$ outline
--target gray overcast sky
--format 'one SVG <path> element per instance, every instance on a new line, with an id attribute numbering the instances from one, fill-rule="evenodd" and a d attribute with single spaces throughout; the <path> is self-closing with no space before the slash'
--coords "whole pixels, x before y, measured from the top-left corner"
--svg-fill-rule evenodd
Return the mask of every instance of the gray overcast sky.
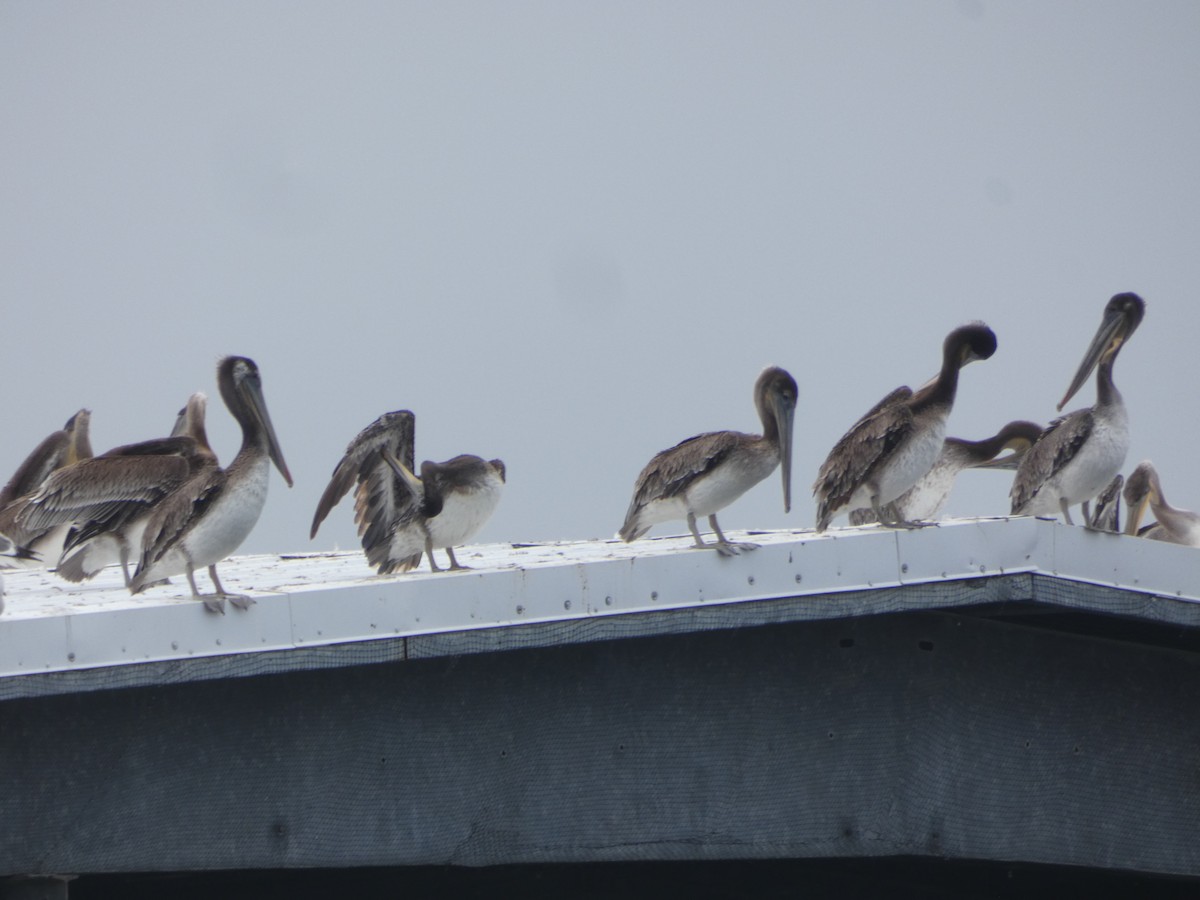
<path id="1" fill-rule="evenodd" d="M 208 391 L 210 436 L 223 462 L 234 456 L 239 436 L 214 387 L 215 361 L 228 352 L 254 357 L 296 487 L 274 477 L 266 511 L 243 553 L 357 547 L 349 501 L 334 511 L 314 543 L 306 537 L 314 506 L 347 441 L 383 410 L 415 410 L 418 460 L 470 452 L 507 461 L 509 489 L 479 541 L 608 537 L 620 526 L 637 472 L 655 452 L 701 430 L 759 428 L 749 394 L 761 367 L 782 364 L 799 380 L 793 512 L 784 516 L 777 475 L 721 514 L 726 529 L 813 526 L 809 485 L 830 447 L 856 418 L 893 386 L 920 383 L 938 368 L 943 335 L 965 320 L 985 319 L 1000 338 L 996 356 L 965 371 L 949 432 L 979 439 L 1013 418 L 1050 419 L 1112 293 L 1132 289 L 1147 298 L 1147 318 L 1116 366 L 1131 413 L 1134 443 L 1126 467 L 1154 458 L 1172 503 L 1200 510 L 1194 361 L 1200 316 L 1200 5 L 1193 2 L 543 2 L 0 2 L 0 288 L 6 325 L 0 480 L 80 406 L 92 408 L 95 450 L 165 434 L 190 391 Z M 982 471 L 961 478 L 951 514 L 1007 513 L 1007 475 Z M 1095 401 L 1090 384 L 1070 407 Z"/>

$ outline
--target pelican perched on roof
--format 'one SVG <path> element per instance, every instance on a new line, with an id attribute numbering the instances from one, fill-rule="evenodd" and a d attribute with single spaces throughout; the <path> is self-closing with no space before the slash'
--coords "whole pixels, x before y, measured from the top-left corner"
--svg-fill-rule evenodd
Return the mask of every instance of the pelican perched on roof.
<path id="1" fill-rule="evenodd" d="M 823 532 L 835 516 L 845 510 L 869 507 L 880 523 L 906 526 L 914 523 L 890 516 L 884 508 L 911 488 L 932 469 L 942 450 L 947 419 L 954 403 L 960 369 L 972 361 L 990 358 L 997 348 L 996 336 L 987 325 L 977 322 L 955 328 L 943 342 L 943 361 L 938 376 L 915 392 L 905 386 L 894 391 L 863 416 L 836 444 L 820 469 L 812 490 L 817 500 L 817 532 Z"/>
<path id="2" fill-rule="evenodd" d="M 1128 418 L 1123 400 L 1113 381 L 1112 372 L 1116 356 L 1144 317 L 1145 302 L 1133 292 L 1113 296 L 1106 306 L 1102 321 L 1067 391 L 1058 407 L 1060 411 L 1086 381 L 1094 368 L 1097 372 L 1097 402 L 1095 406 L 1074 411 L 1053 421 L 1022 460 L 1010 492 L 1013 515 L 1055 515 L 1061 513 L 1068 524 L 1073 524 L 1069 511 L 1071 505 L 1082 503 L 1085 523 L 1092 521 L 1088 502 L 1105 488 L 1122 467 L 1129 445 Z"/>
<path id="3" fill-rule="evenodd" d="M 657 523 L 685 519 L 697 548 L 711 548 L 726 556 L 735 555 L 742 549 L 753 549 L 758 545 L 747 543 L 734 544 L 726 539 L 717 522 L 716 514 L 773 472 L 781 463 L 785 512 L 790 510 L 792 430 L 799 388 L 791 375 L 780 367 L 768 367 L 758 377 L 752 394 L 764 430 L 760 436 L 730 430 L 699 434 L 655 455 L 639 474 L 620 535 L 626 543 L 638 539 Z M 714 544 L 705 543 L 697 528 L 696 518 L 705 515 L 718 541 Z"/>
<path id="4" fill-rule="evenodd" d="M 428 555 L 432 571 L 440 571 L 432 550 L 446 549 L 452 569 L 461 569 L 452 548 L 469 540 L 490 517 L 499 500 L 506 474 L 503 462 L 465 454 L 442 463 L 423 462 L 421 478 L 414 475 L 415 417 L 408 409 L 383 414 L 364 429 L 350 442 L 319 502 L 309 536 L 313 537 L 333 506 L 356 484 L 355 519 L 368 562 L 381 574 L 407 571 L 419 565 L 423 551 Z"/>
<path id="5" fill-rule="evenodd" d="M 0 568 L 6 568 L 15 565 L 17 561 L 36 559 L 38 554 L 25 547 L 17 544 L 5 535 L 0 534 Z M 0 577 L 0 614 L 4 609 L 4 585 L 2 577 Z"/>
<path id="6" fill-rule="evenodd" d="M 1196 547 L 1200 547 L 1200 517 L 1197 513 L 1171 506 L 1163 495 L 1157 470 L 1148 459 L 1139 464 L 1126 481 L 1124 496 L 1128 507 L 1126 533 L 1139 535 L 1150 539 Z M 1153 512 L 1157 522 L 1145 528 L 1139 528 L 1147 503 Z"/>
<path id="7" fill-rule="evenodd" d="M 216 466 L 216 457 L 209 444 L 205 427 L 206 395 L 197 391 L 179 413 L 170 437 L 119 447 L 54 478 L 64 483 L 57 492 L 55 506 L 58 516 L 74 523 L 63 544 L 63 554 L 54 571 L 69 582 L 80 582 L 94 577 L 104 566 L 120 563 L 126 586 L 130 587 L 129 561 L 132 555 L 140 554 L 144 529 L 155 505 L 185 481 L 206 468 Z"/>
<path id="8" fill-rule="evenodd" d="M 369 525 L 363 533 L 363 545 L 369 561 L 382 574 L 411 569 L 419 563 L 422 550 L 427 555 L 432 571 L 441 571 L 432 552 L 436 549 L 445 549 L 452 570 L 467 568 L 457 561 L 453 547 L 467 542 L 485 524 L 498 504 L 506 476 L 505 464 L 499 459 L 485 460 L 477 456 L 464 454 L 443 462 L 424 461 L 419 479 L 387 447 L 380 452 L 395 476 L 385 485 L 376 485 L 373 472 L 366 492 L 367 504 L 364 515 Z"/>
<path id="9" fill-rule="evenodd" d="M 224 403 L 240 425 L 243 439 L 238 453 L 228 467 L 210 466 L 198 472 L 160 501 L 147 522 L 144 534 L 141 559 L 129 588 L 136 594 L 155 581 L 177 574 L 186 574 L 194 598 L 202 600 L 209 611 L 223 612 L 226 599 L 243 610 L 254 602 L 250 597 L 226 593 L 217 575 L 216 564 L 234 552 L 254 527 L 263 508 L 268 491 L 270 466 L 273 462 L 289 486 L 293 483 L 265 404 L 258 367 L 251 359 L 230 355 L 219 362 L 217 380 Z M 195 583 L 195 570 L 207 566 L 216 594 L 201 595 Z"/>
<path id="10" fill-rule="evenodd" d="M 947 501 L 958 474 L 967 468 L 977 468 L 991 463 L 990 467 L 1015 468 L 1020 459 L 1042 432 L 1041 426 L 1033 422 L 1019 420 L 1007 423 L 997 434 L 979 441 L 970 441 L 954 437 L 945 438 L 938 458 L 929 472 L 907 491 L 891 503 L 887 512 L 894 521 L 928 521 L 938 518 Z M 873 511 L 867 508 L 859 508 L 850 513 L 851 525 L 867 524 L 876 521 Z M 997 459 L 1004 450 L 1012 450 L 1007 456 Z"/>
<path id="11" fill-rule="evenodd" d="M 50 475 L 57 470 L 93 456 L 89 435 L 90 409 L 81 409 L 68 420 L 62 429 L 54 432 L 46 438 L 29 454 L 9 481 L 0 492 L 0 533 L 7 535 L 18 545 L 23 545 L 35 551 L 34 557 L 18 557 L 18 559 L 33 559 L 37 565 L 41 564 L 40 556 L 57 559 L 67 532 L 67 525 L 49 526 L 34 530 L 17 523 L 17 517 L 24 506 L 16 502 L 36 492 Z"/>

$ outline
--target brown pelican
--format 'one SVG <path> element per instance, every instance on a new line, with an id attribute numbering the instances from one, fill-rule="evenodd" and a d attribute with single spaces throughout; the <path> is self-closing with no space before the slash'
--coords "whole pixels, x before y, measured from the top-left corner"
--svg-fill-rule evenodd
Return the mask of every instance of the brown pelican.
<path id="1" fill-rule="evenodd" d="M 891 503 L 886 512 L 891 519 L 903 521 L 928 521 L 937 519 L 948 499 L 955 480 L 960 472 L 966 468 L 989 467 L 1013 468 L 1041 433 L 1042 427 L 1033 422 L 1017 420 L 1006 424 L 997 434 L 978 442 L 952 437 L 945 438 L 940 455 L 929 472 L 907 491 Z M 873 511 L 867 508 L 851 510 L 849 522 L 853 525 L 869 524 L 876 521 Z M 1005 450 L 1014 451 L 1004 457 L 996 459 Z"/>
<path id="2" fill-rule="evenodd" d="M 60 478 L 67 484 L 58 503 L 59 515 L 75 522 L 63 544 L 63 554 L 54 571 L 68 581 L 79 582 L 94 577 L 105 565 L 120 563 L 127 588 L 131 583 L 128 564 L 132 553 L 140 553 L 144 529 L 154 505 L 185 481 L 206 468 L 216 466 L 216 456 L 209 445 L 205 427 L 206 395 L 197 391 L 179 413 L 170 438 L 119 447 L 74 470 L 65 470 Z"/>
<path id="3" fill-rule="evenodd" d="M 1200 548 L 1200 516 L 1193 512 L 1173 507 L 1164 499 L 1158 474 L 1152 463 L 1148 460 L 1140 463 L 1127 480 L 1124 495 L 1129 510 L 1125 532 L 1156 540 Z M 1147 503 L 1152 510 L 1158 522 L 1145 528 L 1139 528 Z"/>
<path id="4" fill-rule="evenodd" d="M 36 553 L 23 546 L 18 545 L 5 535 L 0 534 L 0 568 L 9 567 L 19 560 L 34 560 L 38 557 Z M 2 577 L 0 577 L 0 614 L 4 609 L 4 585 Z"/>
<path id="5" fill-rule="evenodd" d="M 432 551 L 445 548 L 452 570 L 467 568 L 457 561 L 453 548 L 468 541 L 489 519 L 499 501 L 506 476 L 505 464 L 497 458 L 489 461 L 473 455 L 460 455 L 441 463 L 424 461 L 419 479 L 386 447 L 380 453 L 394 474 L 387 484 L 376 484 L 375 477 L 383 473 L 373 472 L 364 495 L 369 499 L 363 515 L 369 524 L 363 534 L 363 545 L 370 563 L 382 574 L 408 570 L 419 564 L 422 551 L 427 555 L 432 571 L 440 571 Z"/>
<path id="6" fill-rule="evenodd" d="M 1093 371 L 1097 370 L 1097 404 L 1092 407 L 1074 411 L 1053 421 L 1022 460 L 1010 492 L 1013 515 L 1063 515 L 1067 524 L 1073 524 L 1069 511 L 1071 505 L 1082 503 L 1085 523 L 1092 521 L 1088 502 L 1107 486 L 1123 465 L 1129 444 L 1128 418 L 1122 398 L 1112 379 L 1113 363 L 1121 348 L 1138 327 L 1144 315 L 1144 301 L 1133 292 L 1114 295 L 1107 305 L 1102 322 L 1058 408 L 1062 408 L 1075 394 Z"/>
<path id="7" fill-rule="evenodd" d="M 368 482 L 374 472 L 376 489 L 391 491 L 392 469 L 383 458 L 382 452 L 385 448 L 411 471 L 414 467 L 415 417 L 411 411 L 399 410 L 383 414 L 365 428 L 348 444 L 344 455 L 335 468 L 330 481 L 319 501 L 311 526 L 310 539 L 314 538 L 321 524 L 332 509 L 352 487 L 356 485 L 356 507 L 355 520 L 359 527 L 359 534 L 363 536 L 372 523 L 366 512 L 372 501 L 366 495 Z M 395 501 L 380 496 L 373 502 L 381 508 Z M 402 486 L 401 499 L 409 497 L 408 487 Z M 419 563 L 420 551 L 411 565 Z M 364 548 L 370 557 L 370 551 L 364 542 Z"/>
<path id="8" fill-rule="evenodd" d="M 32 530 L 18 523 L 17 518 L 24 506 L 16 502 L 36 492 L 54 471 L 91 457 L 93 453 L 89 437 L 90 410 L 81 409 L 68 420 L 63 429 L 50 434 L 28 455 L 16 472 L 0 492 L 0 533 L 8 535 L 19 545 L 24 545 L 36 551 L 33 560 L 42 554 L 56 560 L 67 532 L 67 525 L 53 526 Z"/>
<path id="9" fill-rule="evenodd" d="M 716 514 L 773 472 L 781 463 L 785 511 L 790 511 L 792 429 L 799 388 L 791 375 L 780 367 L 769 367 L 760 374 L 754 386 L 754 402 L 764 430 L 761 436 L 734 431 L 709 432 L 695 436 L 655 455 L 637 477 L 632 500 L 619 534 L 628 543 L 644 535 L 655 524 L 685 518 L 697 548 L 711 548 L 726 556 L 735 555 L 742 549 L 754 549 L 758 544 L 728 542 L 718 525 Z M 705 515 L 718 541 L 714 544 L 705 543 L 697 528 L 696 517 Z"/>
<path id="10" fill-rule="evenodd" d="M 960 368 L 975 360 L 991 358 L 997 346 L 995 335 L 987 325 L 977 322 L 955 328 L 943 343 L 943 364 L 937 377 L 914 393 L 907 386 L 893 391 L 863 417 L 837 442 L 820 469 L 812 490 L 817 500 L 817 531 L 822 533 L 842 510 L 870 507 L 878 521 L 892 525 L 909 526 L 915 523 L 889 516 L 884 508 L 915 485 L 932 468 L 942 450 L 947 418 L 954 402 Z"/>
<path id="11" fill-rule="evenodd" d="M 135 595 L 155 581 L 180 573 L 187 576 L 193 597 L 202 600 L 209 611 L 224 612 L 225 599 L 243 610 L 254 602 L 247 596 L 226 593 L 218 578 L 215 565 L 236 550 L 254 527 L 264 505 L 268 489 L 270 464 L 274 463 L 290 487 L 293 481 L 285 462 L 264 401 L 258 367 L 249 358 L 230 356 L 219 362 L 217 380 L 224 403 L 242 428 L 243 441 L 239 452 L 227 468 L 207 466 L 159 501 L 146 524 L 140 561 L 129 588 Z M 195 570 L 206 566 L 217 593 L 201 596 L 195 581 Z"/>

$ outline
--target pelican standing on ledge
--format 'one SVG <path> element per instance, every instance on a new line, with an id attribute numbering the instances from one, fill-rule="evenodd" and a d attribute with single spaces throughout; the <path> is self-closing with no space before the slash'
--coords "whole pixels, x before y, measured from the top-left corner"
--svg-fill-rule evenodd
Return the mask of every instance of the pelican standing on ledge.
<path id="1" fill-rule="evenodd" d="M 157 504 L 145 527 L 141 560 L 129 588 L 135 595 L 152 583 L 177 574 L 186 574 L 193 598 L 202 600 L 207 610 L 224 613 L 226 599 L 243 610 L 254 602 L 249 596 L 226 593 L 217 575 L 216 564 L 235 551 L 249 534 L 259 518 L 268 492 L 270 467 L 273 462 L 290 488 L 293 483 L 265 404 L 258 367 L 251 359 L 231 355 L 219 362 L 217 378 L 222 399 L 241 427 L 243 440 L 238 453 L 226 469 L 211 465 L 193 476 Z M 196 584 L 194 570 L 207 567 L 216 592 L 211 595 L 201 595 Z"/>
<path id="2" fill-rule="evenodd" d="M 792 432 L 799 387 L 791 375 L 780 367 L 769 367 L 760 374 L 754 386 L 754 402 L 764 429 L 761 436 L 732 431 L 711 432 L 694 436 L 654 456 L 640 474 L 619 536 L 628 543 L 644 535 L 655 524 L 685 518 L 697 548 L 710 548 L 725 556 L 735 555 L 743 549 L 755 549 L 757 544 L 728 542 L 717 522 L 716 514 L 782 465 L 785 513 L 790 511 Z M 714 544 L 705 543 L 697 529 L 696 517 L 705 515 L 718 541 Z"/>
<path id="3" fill-rule="evenodd" d="M 1092 522 L 1089 501 L 1103 490 L 1120 470 L 1124 462 L 1130 442 L 1126 408 L 1112 377 L 1113 364 L 1121 348 L 1138 327 L 1144 315 L 1145 303 L 1136 293 L 1122 293 L 1113 296 L 1106 306 L 1102 321 L 1066 393 L 1057 408 L 1061 410 L 1087 380 L 1094 368 L 1097 372 L 1097 402 L 1095 406 L 1074 411 L 1053 421 L 1022 460 L 1010 492 L 1013 515 L 1063 515 L 1067 524 L 1074 524 L 1069 512 L 1070 505 L 1082 504 L 1085 524 Z"/>
<path id="4" fill-rule="evenodd" d="M 421 478 L 417 477 L 386 448 L 381 454 L 395 474 L 394 493 L 367 491 L 369 496 L 397 496 L 401 490 L 408 490 L 408 499 L 395 505 L 395 518 L 385 525 L 386 520 L 374 506 L 368 509 L 367 516 L 382 539 L 369 543 L 364 534 L 364 546 L 370 563 L 377 566 L 380 574 L 407 570 L 419 564 L 422 549 L 429 560 L 431 571 L 441 571 L 432 552 L 436 549 L 445 549 L 452 570 L 468 568 L 457 561 L 453 548 L 468 541 L 485 524 L 498 504 L 507 474 L 502 459 L 484 460 L 478 456 L 463 454 L 441 463 L 426 461 L 421 465 Z"/>
<path id="5" fill-rule="evenodd" d="M 945 437 L 940 455 L 930 471 L 911 488 L 891 503 L 889 513 L 894 520 L 911 521 L 928 521 L 937 519 L 945 505 L 958 475 L 966 468 L 1015 468 L 1019 461 L 1041 434 L 1042 427 L 1034 422 L 1018 420 L 1007 424 L 996 434 L 980 441 L 971 441 L 953 437 Z M 850 512 L 851 525 L 869 524 L 876 520 L 871 509 L 861 508 Z M 997 458 L 1005 449 L 1013 451 L 1004 457 Z"/>
<path id="6" fill-rule="evenodd" d="M 1164 498 L 1157 470 L 1149 460 L 1141 462 L 1127 480 L 1124 495 L 1128 509 L 1125 533 L 1151 539 L 1194 547 L 1200 547 L 1200 516 L 1194 512 L 1173 507 Z M 1148 503 L 1158 521 L 1144 529 L 1138 529 Z"/>
<path id="7" fill-rule="evenodd" d="M 942 450 L 947 420 L 955 400 L 959 371 L 972 361 L 991 358 L 997 348 L 996 336 L 987 325 L 977 322 L 955 328 L 943 342 L 943 364 L 937 377 L 914 393 L 907 387 L 896 389 L 859 420 L 836 444 L 820 469 L 812 490 L 817 500 L 817 533 L 824 532 L 833 518 L 843 511 L 869 507 L 881 523 L 903 527 L 913 526 L 913 522 L 889 515 L 885 507 L 910 489 L 931 470 Z"/>

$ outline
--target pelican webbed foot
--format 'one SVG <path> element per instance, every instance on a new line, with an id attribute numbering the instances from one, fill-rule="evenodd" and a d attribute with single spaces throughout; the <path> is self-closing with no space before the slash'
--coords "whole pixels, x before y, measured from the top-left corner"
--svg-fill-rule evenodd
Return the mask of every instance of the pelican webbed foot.
<path id="1" fill-rule="evenodd" d="M 457 570 L 468 570 L 472 567 L 460 564 L 457 560 L 452 547 L 445 547 L 450 563 L 449 569 L 452 571 Z"/>

